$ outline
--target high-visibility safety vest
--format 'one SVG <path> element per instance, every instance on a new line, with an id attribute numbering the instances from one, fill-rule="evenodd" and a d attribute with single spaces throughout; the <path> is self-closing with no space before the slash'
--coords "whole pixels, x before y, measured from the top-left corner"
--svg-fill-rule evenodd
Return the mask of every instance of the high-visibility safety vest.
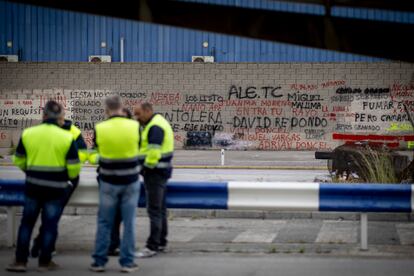
<path id="1" fill-rule="evenodd" d="M 129 184 L 137 180 L 141 168 L 138 161 L 139 137 L 139 123 L 133 120 L 118 116 L 110 118 L 107 120 L 97 124 L 95 127 L 95 138 L 97 154 L 91 154 L 89 160 L 93 163 L 99 163 L 99 177 L 104 181 L 113 184 Z"/>
<path id="2" fill-rule="evenodd" d="M 46 188 L 63 189 L 68 186 L 68 180 L 76 178 L 79 174 L 81 167 L 73 137 L 70 133 L 53 123 L 45 122 L 41 124 L 24 130 L 15 154 L 13 158 L 13 162 L 26 173 L 26 184 L 32 188 L 34 186 Z M 38 188 L 37 193 L 43 193 Z"/>
<path id="3" fill-rule="evenodd" d="M 76 141 L 81 134 L 81 133 L 80 129 L 75 126 L 76 125 L 71 124 L 69 131 L 72 135 L 74 140 Z"/>
<path id="4" fill-rule="evenodd" d="M 168 121 L 160 114 L 156 114 L 144 128 L 141 134 L 141 140 L 140 153 L 141 159 L 145 159 L 144 164 L 145 167 L 162 169 L 167 168 L 171 168 L 172 166 L 171 162 L 174 149 L 174 136 L 173 131 Z M 163 140 L 161 145 L 154 144 L 150 144 L 148 135 L 150 130 L 152 126 L 159 126 L 163 131 L 164 135 Z"/>
<path id="5" fill-rule="evenodd" d="M 71 124 L 69 131 L 72 135 L 73 136 L 73 140 L 76 142 L 81 135 L 81 130 L 75 126 L 76 125 Z M 88 155 L 87 148 L 80 148 L 78 144 L 77 143 L 78 149 L 78 153 L 81 163 L 83 163 L 88 159 Z"/>

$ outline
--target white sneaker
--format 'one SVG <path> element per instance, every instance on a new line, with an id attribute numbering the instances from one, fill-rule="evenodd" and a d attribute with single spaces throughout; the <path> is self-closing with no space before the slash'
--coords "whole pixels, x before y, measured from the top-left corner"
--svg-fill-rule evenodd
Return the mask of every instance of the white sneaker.
<path id="1" fill-rule="evenodd" d="M 14 261 L 16 262 L 14 262 L 6 267 L 6 270 L 12 272 L 26 272 L 27 268 L 26 263 L 18 262 Z"/>
<path id="2" fill-rule="evenodd" d="M 147 258 L 152 257 L 158 254 L 157 253 L 157 252 L 152 250 L 148 248 L 144 248 L 144 249 L 140 251 L 135 253 L 135 257 L 138 258 Z"/>
<path id="3" fill-rule="evenodd" d="M 121 272 L 126 273 L 130 273 L 138 270 L 139 268 L 140 267 L 136 264 L 133 264 L 128 266 L 124 266 L 121 268 Z"/>
<path id="4" fill-rule="evenodd" d="M 89 270 L 93 272 L 99 272 L 97 273 L 103 272 L 105 271 L 105 267 L 103 266 L 101 266 L 95 263 L 94 263 L 90 265 Z"/>

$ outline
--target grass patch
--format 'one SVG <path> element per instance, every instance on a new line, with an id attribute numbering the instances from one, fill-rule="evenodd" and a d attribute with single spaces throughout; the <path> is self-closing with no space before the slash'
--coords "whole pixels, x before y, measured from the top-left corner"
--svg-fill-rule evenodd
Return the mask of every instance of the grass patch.
<path id="1" fill-rule="evenodd" d="M 359 168 L 359 175 L 362 180 L 367 183 L 395 183 L 399 182 L 396 175 L 392 159 L 391 154 L 388 150 L 384 149 L 373 150 L 372 148 L 366 147 L 365 149 L 357 152 L 359 156 L 359 160 L 355 160 Z"/>
<path id="2" fill-rule="evenodd" d="M 277 249 L 277 248 L 278 247 L 274 246 L 270 248 L 269 251 L 270 254 L 274 254 L 278 252 Z"/>
<path id="3" fill-rule="evenodd" d="M 395 154 L 387 148 L 382 148 L 378 147 L 372 148 L 369 146 L 359 146 L 357 147 L 345 147 L 338 151 L 336 170 L 332 175 L 332 182 L 337 183 L 401 183 L 400 178 L 396 172 L 396 167 L 394 167 L 394 162 Z"/>

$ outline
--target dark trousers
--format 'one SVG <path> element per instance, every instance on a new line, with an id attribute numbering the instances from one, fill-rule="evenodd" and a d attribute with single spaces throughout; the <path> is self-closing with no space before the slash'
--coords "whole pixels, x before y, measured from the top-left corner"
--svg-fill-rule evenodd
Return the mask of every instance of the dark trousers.
<path id="1" fill-rule="evenodd" d="M 40 241 L 40 249 L 39 264 L 48 264 L 52 258 L 51 254 L 57 238 L 58 225 L 64 206 L 64 198 L 47 200 L 45 199 L 40 199 L 26 196 L 24 205 L 23 214 L 19 228 L 16 252 L 16 261 L 18 262 L 27 263 L 29 252 L 30 241 L 33 229 L 39 215 L 41 213 L 41 221 L 43 228 Z"/>
<path id="2" fill-rule="evenodd" d="M 75 178 L 76 179 L 71 180 L 72 186 L 68 186 L 66 189 L 63 200 L 63 205 L 62 212 L 60 216 L 62 215 L 65 207 L 69 201 L 73 193 L 77 187 L 79 183 L 79 177 Z M 40 251 L 41 247 L 41 238 L 43 234 L 42 233 L 44 230 L 43 222 L 39 228 L 39 232 L 37 236 L 33 241 L 32 251 L 33 253 L 37 253 Z M 55 251 L 55 244 L 53 244 L 52 252 Z"/>
<path id="3" fill-rule="evenodd" d="M 153 173 L 149 170 L 144 173 L 144 183 L 146 194 L 147 210 L 150 221 L 150 235 L 147 240 L 146 247 L 154 251 L 158 251 L 160 246 L 167 246 L 167 240 L 168 229 L 167 220 L 166 197 L 166 184 L 168 179 L 156 173 Z"/>

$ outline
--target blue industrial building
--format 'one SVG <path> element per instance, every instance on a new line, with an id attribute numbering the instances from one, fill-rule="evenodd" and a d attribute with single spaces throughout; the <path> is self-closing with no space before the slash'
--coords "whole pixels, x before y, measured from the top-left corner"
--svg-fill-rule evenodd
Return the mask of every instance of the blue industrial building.
<path id="1" fill-rule="evenodd" d="M 67 61 L 71 62 L 88 61 L 88 57 L 92 55 L 110 55 L 113 62 L 120 61 L 121 55 L 120 45 L 122 39 L 124 44 L 124 62 L 190 62 L 192 56 L 214 56 L 216 62 L 334 62 L 357 61 L 378 61 L 378 58 L 369 57 L 260 40 L 167 26 L 60 10 L 33 6 L 0 0 L 0 55 L 18 55 L 21 61 L 43 62 L 50 61 Z M 301 13 L 324 14 L 324 7 L 316 5 L 292 3 L 264 0 L 187 0 L 187 1 L 255 8 L 287 11 Z M 333 16 L 351 17 L 372 20 L 381 20 L 414 24 L 414 13 L 348 8 L 335 8 L 331 11 Z"/>

